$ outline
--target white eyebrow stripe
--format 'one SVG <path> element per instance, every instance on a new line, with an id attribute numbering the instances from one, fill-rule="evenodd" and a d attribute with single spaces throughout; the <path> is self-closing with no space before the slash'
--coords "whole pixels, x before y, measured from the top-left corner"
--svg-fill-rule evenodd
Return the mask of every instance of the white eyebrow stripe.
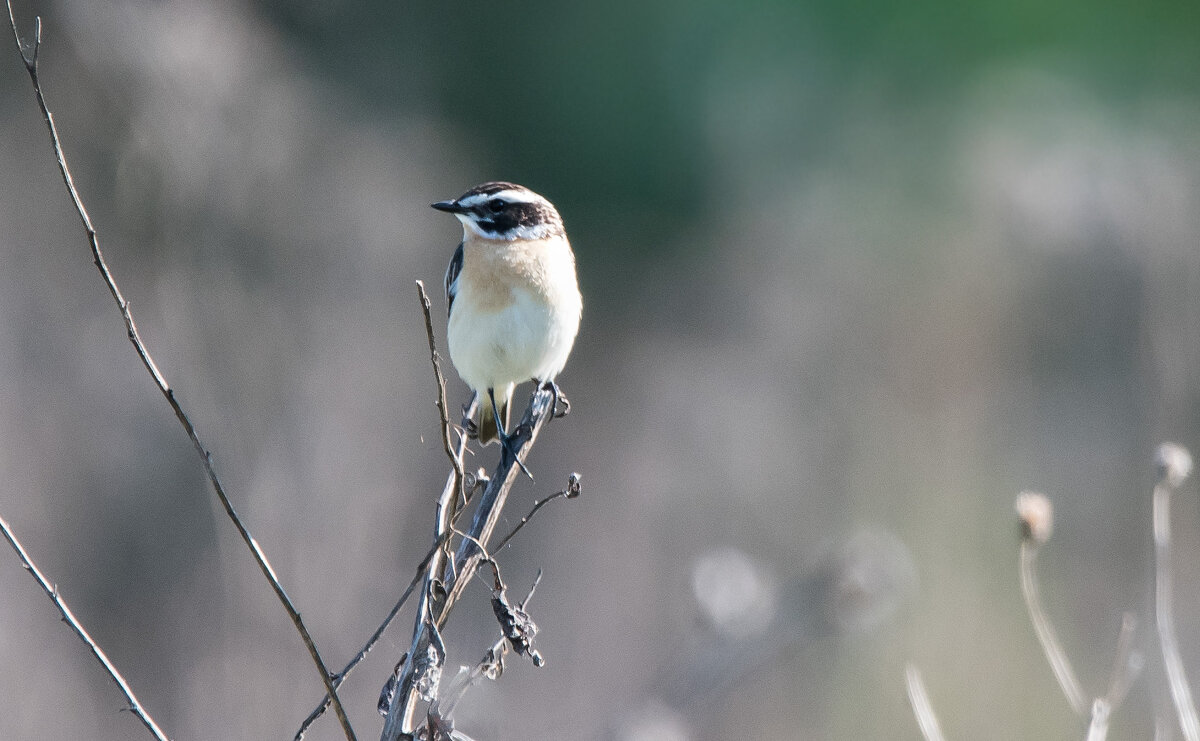
<path id="1" fill-rule="evenodd" d="M 465 207 L 471 208 L 496 198 L 512 203 L 538 203 L 544 199 L 529 191 L 525 190 L 506 189 L 492 193 L 486 193 L 475 194 L 460 200 L 459 204 Z"/>
<path id="2" fill-rule="evenodd" d="M 488 198 L 499 198 L 508 202 L 531 203 L 535 203 L 544 199 L 527 190 L 520 190 L 506 189 L 493 194 Z"/>

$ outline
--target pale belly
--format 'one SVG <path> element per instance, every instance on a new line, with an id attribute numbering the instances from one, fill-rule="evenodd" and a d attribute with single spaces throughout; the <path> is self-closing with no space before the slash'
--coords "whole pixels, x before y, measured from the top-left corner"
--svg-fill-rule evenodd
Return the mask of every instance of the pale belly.
<path id="1" fill-rule="evenodd" d="M 451 359 L 463 380 L 474 390 L 505 389 L 509 384 L 520 383 L 532 379 L 553 380 L 565 365 L 578 330 L 580 312 L 577 305 L 569 305 L 558 311 L 549 310 L 526 292 L 516 292 L 512 306 L 496 311 L 479 311 L 473 306 L 457 304 L 466 297 L 459 295 L 449 321 L 447 337 Z"/>

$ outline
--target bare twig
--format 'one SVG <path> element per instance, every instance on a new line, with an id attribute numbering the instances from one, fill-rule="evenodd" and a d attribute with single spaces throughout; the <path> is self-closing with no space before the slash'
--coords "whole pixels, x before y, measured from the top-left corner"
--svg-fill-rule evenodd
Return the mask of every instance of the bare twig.
<path id="1" fill-rule="evenodd" d="M 526 410 L 511 438 L 514 448 L 514 456 L 501 455 L 500 462 L 491 476 L 475 510 L 471 527 L 467 532 L 472 538 L 463 540 L 456 554 L 453 572 L 445 575 L 444 581 L 448 588 L 447 609 L 454 603 L 468 583 L 483 554 L 475 543 L 487 545 L 492 535 L 512 486 L 520 470 L 516 460 L 527 455 L 546 421 L 550 420 L 553 409 L 554 393 L 548 388 L 536 388 Z"/>
<path id="2" fill-rule="evenodd" d="M 934 712 L 919 670 L 915 664 L 908 663 L 905 670 L 907 693 L 915 716 L 922 734 L 926 741 L 946 741 Z"/>
<path id="3" fill-rule="evenodd" d="M 451 526 L 461 512 L 456 494 L 461 491 L 465 476 L 462 462 L 466 447 L 466 437 L 460 435 L 457 444 L 452 443 L 450 437 L 452 426 L 449 421 L 445 377 L 442 371 L 431 315 L 431 303 L 421 280 L 416 282 L 423 312 L 432 365 L 438 390 L 437 406 L 439 411 L 443 445 L 453 469 L 438 500 L 438 523 L 442 522 L 444 514 L 450 513 L 449 525 L 439 533 L 430 549 L 419 564 L 411 581 L 382 623 L 356 655 L 334 678 L 335 687 L 339 686 L 373 648 L 411 595 L 416 586 L 433 571 L 432 566 L 454 534 Z M 301 741 L 313 722 L 323 714 L 330 704 L 330 695 L 326 695 L 303 722 L 293 740 Z M 470 499 L 464 495 L 464 503 Z M 472 413 L 473 407 L 466 411 Z"/>
<path id="4" fill-rule="evenodd" d="M 334 687 L 340 687 L 347 677 L 365 658 L 378 642 L 392 621 L 410 597 L 412 592 L 421 581 L 427 567 L 434 555 L 446 545 L 455 533 L 451 530 L 433 544 L 416 567 L 414 576 L 398 600 L 380 625 L 359 651 L 342 670 L 333 677 Z M 301 741 L 311 726 L 330 706 L 330 696 L 326 695 L 300 726 L 293 741 Z M 460 450 L 464 441 L 460 441 Z M 451 485 L 448 480 L 447 486 Z"/>
<path id="5" fill-rule="evenodd" d="M 340 687 L 347 677 L 376 645 L 392 621 L 410 597 L 417 584 L 421 582 L 426 568 L 436 553 L 442 550 L 453 533 L 447 533 L 442 539 L 434 543 L 418 565 L 415 574 L 407 587 L 381 624 L 359 651 L 341 671 L 332 678 L 335 688 Z M 328 708 L 331 703 L 331 697 L 327 694 L 303 722 L 293 740 L 301 741 L 311 726 Z"/>
<path id="6" fill-rule="evenodd" d="M 535 501 L 529 513 L 523 517 L 519 523 L 497 544 L 495 550 L 498 554 L 532 518 L 540 509 L 550 502 L 560 498 L 576 498 L 581 492 L 581 480 L 578 473 L 572 473 L 569 478 L 567 487 L 543 499 Z"/>
<path id="7" fill-rule="evenodd" d="M 410 660 L 403 666 L 401 676 L 397 678 L 398 692 L 394 695 L 385 724 L 385 731 L 401 714 L 395 711 L 401 698 L 413 697 L 409 703 L 415 712 L 415 700 L 426 693 L 420 691 L 421 680 L 427 672 L 418 671 L 416 662 L 411 658 L 426 655 L 428 647 L 438 635 L 439 625 L 438 616 L 444 608 L 445 591 L 440 578 L 449 555 L 443 547 L 436 547 L 426 568 L 416 614 L 416 624 L 409 654 Z M 436 507 L 434 543 L 444 542 L 452 533 L 453 508 L 457 499 L 457 488 L 458 474 L 457 470 L 451 474 Z M 444 659 L 444 651 L 439 656 Z M 411 727 L 404 732 L 411 732 Z"/>
<path id="8" fill-rule="evenodd" d="M 434 546 L 424 568 L 424 577 L 416 614 L 416 623 L 408 660 L 400 669 L 400 674 L 395 676 L 397 691 L 391 699 L 385 730 L 400 721 L 401 714 L 396 712 L 399 700 L 418 697 L 416 663 L 411 657 L 422 656 L 440 626 L 436 616 L 443 610 L 445 593 L 441 580 L 449 555 L 444 547 L 453 533 L 453 524 L 464 477 L 463 458 L 466 448 L 466 436 L 460 436 L 458 446 L 451 445 L 446 393 L 446 382 L 441 367 L 431 316 L 431 304 L 422 282 L 418 280 L 416 284 L 421 302 L 431 359 L 438 391 L 437 405 L 439 413 L 444 450 L 451 461 L 452 471 L 437 502 L 435 520 Z"/>
<path id="9" fill-rule="evenodd" d="M 1190 455 L 1182 447 L 1165 443 L 1158 450 L 1159 478 L 1152 495 L 1152 517 L 1155 548 L 1155 616 L 1171 697 L 1174 704 L 1183 736 L 1189 741 L 1200 741 L 1200 723 L 1184 669 L 1176 635 L 1173 613 L 1170 518 L 1170 493 L 1190 474 L 1191 462 Z"/>
<path id="10" fill-rule="evenodd" d="M 1041 603 L 1035 572 L 1035 564 L 1039 547 L 1047 542 L 1053 530 L 1053 509 L 1049 498 L 1040 493 L 1027 491 L 1019 494 L 1016 500 L 1016 509 L 1022 532 L 1019 561 L 1020 584 L 1027 610 L 1044 653 L 1059 684 L 1071 707 L 1078 716 L 1087 717 L 1090 703 L 1058 639 L 1055 631 Z"/>
<path id="11" fill-rule="evenodd" d="M 431 313 L 431 303 L 422 281 L 415 281 L 419 293 L 426 329 L 431 359 L 438 390 L 437 406 L 440 413 L 441 435 L 445 452 L 450 460 L 456 476 L 456 485 L 460 486 L 464 475 L 462 458 L 463 448 L 455 449 L 451 442 L 450 433 L 452 428 L 448 414 L 445 376 L 441 369 L 440 355 L 437 351 Z"/>
<path id="12" fill-rule="evenodd" d="M 552 416 L 554 395 L 550 389 L 538 387 L 534 391 L 524 415 L 512 433 L 513 455 L 502 455 L 475 507 L 471 525 L 465 533 L 453 559 L 448 561 L 439 576 L 427 578 L 426 594 L 435 580 L 443 591 L 438 599 L 429 605 L 432 624 L 439 628 L 443 626 L 453 606 L 476 572 L 520 469 L 516 462 L 528 452 L 546 421 Z M 411 738 L 417 724 L 419 695 L 414 685 L 416 677 L 411 660 L 404 668 L 387 715 L 381 739 L 385 741 L 398 741 L 402 738 Z M 428 632 L 427 623 L 418 621 L 414 631 L 413 647 L 424 639 L 421 635 Z"/>
<path id="13" fill-rule="evenodd" d="M 1133 681 L 1141 669 L 1140 656 L 1132 652 L 1133 638 L 1136 627 L 1136 617 L 1128 612 L 1124 614 L 1108 691 L 1104 697 L 1095 698 L 1092 704 L 1086 741 L 1105 741 L 1109 728 L 1109 722 L 1112 714 L 1122 703 Z"/>
<path id="14" fill-rule="evenodd" d="M 126 326 L 127 334 L 139 357 L 185 430 L 223 507 L 252 554 L 258 566 L 287 612 L 306 647 L 330 696 L 348 741 L 355 741 L 355 735 L 320 654 L 298 611 L 284 590 L 262 550 L 234 509 L 216 472 L 211 454 L 200 439 L 194 425 L 177 400 L 174 392 L 157 366 L 141 338 L 132 315 L 129 302 L 125 299 L 107 265 L 99 244 L 97 233 L 76 188 L 63 151 L 53 116 L 46 103 L 40 83 L 37 64 L 41 38 L 41 22 L 39 17 L 35 25 L 35 36 L 31 52 L 27 53 L 22 45 L 13 12 L 11 0 L 6 0 L 13 36 L 34 88 L 35 95 L 48 129 L 61 176 L 84 227 L 95 263 L 119 310 Z"/>
<path id="15" fill-rule="evenodd" d="M 457 704 L 471 687 L 483 679 L 496 679 L 503 673 L 504 665 L 503 657 L 507 650 L 507 639 L 503 636 L 488 649 L 481 661 L 471 668 L 461 667 L 458 673 L 438 699 L 431 706 L 430 713 L 444 719 L 450 719 Z"/>
<path id="16" fill-rule="evenodd" d="M 1073 669 L 1042 606 L 1035 576 L 1035 565 L 1038 546 L 1030 540 L 1023 540 L 1020 546 L 1020 578 L 1022 592 L 1030 618 L 1044 653 L 1059 684 L 1071 707 L 1078 716 L 1085 717 L 1089 709 L 1089 702 Z"/>
<path id="17" fill-rule="evenodd" d="M 1124 701 L 1129 689 L 1141 671 L 1144 662 L 1141 652 L 1133 652 L 1133 637 L 1138 623 L 1133 613 L 1128 612 L 1124 614 L 1108 690 L 1104 698 L 1114 711 Z"/>
<path id="18" fill-rule="evenodd" d="M 168 741 L 167 737 L 133 693 L 125 680 L 105 654 L 79 622 L 59 594 L 56 586 L 51 584 L 31 559 L 12 531 L 8 523 L 0 516 L 0 532 L 19 556 L 23 566 L 32 576 L 58 609 L 64 621 L 88 647 L 123 694 L 128 704 L 129 708 L 158 741 Z"/>
<path id="19" fill-rule="evenodd" d="M 427 714 L 429 725 L 444 735 L 431 734 L 426 738 L 445 738 L 470 740 L 470 738 L 454 730 L 452 714 L 457 704 L 469 689 L 483 679 L 496 680 L 502 675 L 505 667 L 504 658 L 513 642 L 506 629 L 503 636 L 486 651 L 481 661 L 471 668 L 461 666 L 457 674 L 431 703 Z M 496 562 L 489 557 L 480 562 L 489 564 L 493 571 L 495 590 L 505 590 Z M 517 607 L 522 611 L 526 608 L 542 576 L 540 569 L 527 595 Z"/>
<path id="20" fill-rule="evenodd" d="M 1109 722 L 1113 708 L 1105 698 L 1094 698 L 1090 714 L 1090 720 L 1085 741 L 1105 741 L 1109 727 Z"/>

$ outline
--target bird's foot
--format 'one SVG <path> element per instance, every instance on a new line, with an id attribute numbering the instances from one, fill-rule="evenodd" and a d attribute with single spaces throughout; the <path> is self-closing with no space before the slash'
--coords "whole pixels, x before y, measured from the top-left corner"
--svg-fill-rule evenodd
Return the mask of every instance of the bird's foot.
<path id="1" fill-rule="evenodd" d="M 473 418 L 471 412 L 475 403 L 475 399 L 473 396 L 470 401 L 462 405 L 462 409 L 461 426 L 470 440 L 478 439 L 479 433 L 479 428 L 478 424 Z"/>
<path id="2" fill-rule="evenodd" d="M 473 419 L 464 419 L 462 426 L 462 428 L 469 440 L 477 440 L 479 437 L 479 432 L 478 425 Z"/>
<path id="3" fill-rule="evenodd" d="M 551 418 L 556 419 L 564 417 L 570 414 L 571 404 L 568 398 L 562 393 L 561 389 L 555 381 L 548 380 L 541 383 L 541 389 L 550 391 L 552 395 Z"/>

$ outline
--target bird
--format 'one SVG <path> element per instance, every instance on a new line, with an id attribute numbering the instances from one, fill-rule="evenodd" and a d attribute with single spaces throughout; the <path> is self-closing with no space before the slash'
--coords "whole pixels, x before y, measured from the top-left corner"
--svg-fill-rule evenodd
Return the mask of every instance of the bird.
<path id="1" fill-rule="evenodd" d="M 457 198 L 432 204 L 432 208 L 455 215 L 462 225 L 464 234 L 444 274 L 448 316 L 447 340 L 450 358 L 460 377 L 480 400 L 476 419 L 464 420 L 468 430 L 484 445 L 495 441 L 530 475 L 513 450 L 508 410 L 516 384 L 531 380 L 552 391 L 556 410 L 561 392 L 555 380 L 566 364 L 580 326 L 582 307 L 574 255 L 559 212 L 549 200 L 523 186 L 503 181 L 493 181 L 474 186 Z"/>

